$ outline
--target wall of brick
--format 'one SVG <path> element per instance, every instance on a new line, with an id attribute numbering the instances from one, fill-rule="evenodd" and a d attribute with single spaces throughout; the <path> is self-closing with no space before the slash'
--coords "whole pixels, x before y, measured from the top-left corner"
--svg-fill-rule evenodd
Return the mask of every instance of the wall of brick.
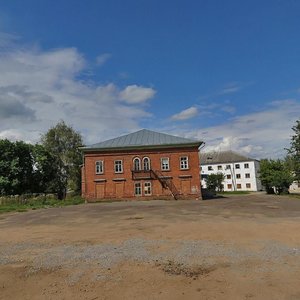
<path id="1" fill-rule="evenodd" d="M 100 199 L 119 198 L 129 199 L 134 198 L 148 199 L 153 198 L 172 198 L 170 190 L 163 188 L 159 180 L 151 180 L 147 179 L 137 180 L 132 179 L 133 160 L 137 157 L 142 159 L 147 156 L 150 160 L 150 168 L 155 171 L 157 170 L 164 176 L 170 176 L 179 193 L 181 198 L 189 198 L 200 199 L 201 195 L 199 169 L 199 163 L 198 148 L 195 147 L 191 148 L 178 148 L 154 150 L 124 151 L 114 152 L 110 151 L 104 152 L 85 153 L 84 158 L 84 165 L 82 168 L 82 196 L 91 201 Z M 123 160 L 123 172 L 115 174 L 114 170 L 114 160 Z M 187 156 L 189 161 L 189 169 L 185 170 L 180 170 L 180 157 Z M 95 163 L 99 160 L 104 161 L 104 174 L 96 174 L 95 169 Z M 161 170 L 161 158 L 169 157 L 170 170 L 166 171 Z M 142 196 L 135 196 L 134 191 L 134 182 L 140 182 L 143 190 Z M 152 188 L 152 195 L 144 195 L 144 182 L 151 182 Z"/>

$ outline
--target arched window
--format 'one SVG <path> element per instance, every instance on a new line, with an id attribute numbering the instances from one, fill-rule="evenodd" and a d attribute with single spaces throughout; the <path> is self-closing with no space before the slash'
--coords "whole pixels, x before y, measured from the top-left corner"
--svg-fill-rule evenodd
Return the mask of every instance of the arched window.
<path id="1" fill-rule="evenodd" d="M 135 158 L 133 161 L 133 167 L 134 171 L 138 171 L 141 170 L 141 163 L 139 158 Z"/>
<path id="2" fill-rule="evenodd" d="M 145 171 L 149 171 L 150 169 L 150 159 L 148 157 L 144 157 L 143 160 L 143 168 Z"/>

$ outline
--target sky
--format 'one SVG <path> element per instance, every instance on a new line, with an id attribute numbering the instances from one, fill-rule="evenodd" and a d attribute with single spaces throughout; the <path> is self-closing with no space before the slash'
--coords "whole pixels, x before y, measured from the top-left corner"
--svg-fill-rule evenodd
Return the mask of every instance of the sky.
<path id="1" fill-rule="evenodd" d="M 92 0 L 86 1 L 72 0 L 0 0 L 0 138 L 36 143 L 47 130 L 62 120 L 81 133 L 86 145 L 95 143 L 145 128 L 152 130 L 205 141 L 204 151 L 232 150 L 256 159 L 284 157 L 293 132 L 291 128 L 300 117 L 300 1 L 296 0 L 163 0 Z"/>

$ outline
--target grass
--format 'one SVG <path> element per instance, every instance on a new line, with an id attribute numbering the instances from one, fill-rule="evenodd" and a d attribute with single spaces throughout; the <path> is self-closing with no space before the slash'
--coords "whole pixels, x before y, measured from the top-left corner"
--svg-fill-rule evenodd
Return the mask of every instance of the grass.
<path id="1" fill-rule="evenodd" d="M 61 207 L 71 205 L 76 205 L 84 203 L 84 199 L 79 196 L 75 196 L 64 200 L 59 200 L 52 197 L 46 197 L 39 197 L 30 199 L 24 203 L 19 203 L 13 199 L 6 198 L 4 202 L 3 200 L 3 204 L 0 204 L 0 213 L 13 212 L 11 211 L 24 212 L 30 210 L 53 207 Z"/>

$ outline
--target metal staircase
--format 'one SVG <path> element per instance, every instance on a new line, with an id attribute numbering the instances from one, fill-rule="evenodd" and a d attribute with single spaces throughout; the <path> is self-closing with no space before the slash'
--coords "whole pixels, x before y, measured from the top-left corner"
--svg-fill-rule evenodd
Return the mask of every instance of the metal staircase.
<path id="1" fill-rule="evenodd" d="M 171 178 L 166 176 L 161 172 L 157 170 L 156 171 L 152 170 L 150 171 L 153 178 L 156 179 L 162 184 L 163 188 L 168 188 L 170 191 L 172 195 L 175 200 L 178 200 L 179 196 L 179 193 Z"/>

